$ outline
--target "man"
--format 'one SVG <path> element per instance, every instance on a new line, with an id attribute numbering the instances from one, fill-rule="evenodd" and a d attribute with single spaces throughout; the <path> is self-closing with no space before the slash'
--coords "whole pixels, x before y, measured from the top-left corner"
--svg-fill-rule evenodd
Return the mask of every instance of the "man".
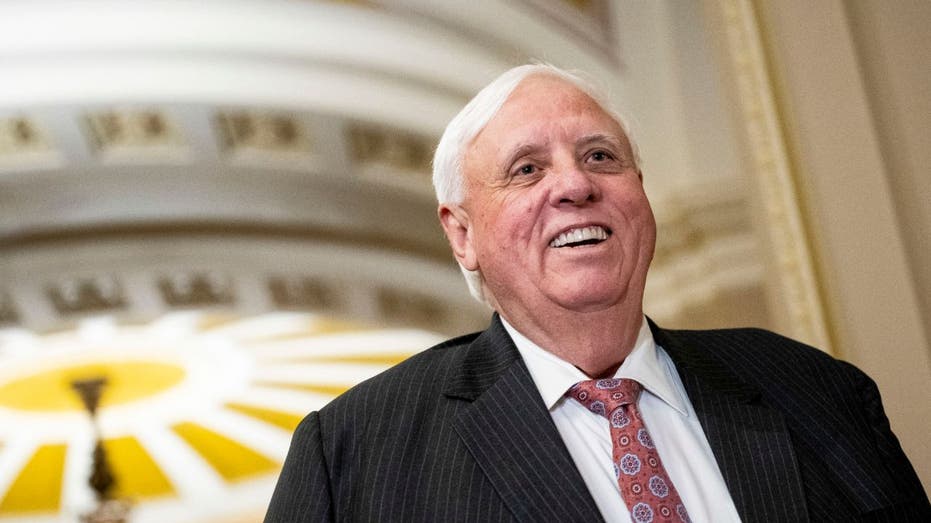
<path id="1" fill-rule="evenodd" d="M 496 311 L 488 330 L 445 342 L 360 385 L 308 417 L 297 430 L 268 513 L 266 522 L 321 521 L 854 521 L 858 520 L 929 521 L 931 509 L 918 479 L 888 425 L 874 384 L 857 369 L 788 339 L 761 330 L 667 331 L 646 320 L 642 310 L 643 289 L 655 242 L 655 222 L 643 188 L 636 150 L 621 122 L 580 78 L 548 66 L 522 66 L 507 72 L 479 93 L 447 127 L 433 162 L 440 221 L 473 293 Z"/>

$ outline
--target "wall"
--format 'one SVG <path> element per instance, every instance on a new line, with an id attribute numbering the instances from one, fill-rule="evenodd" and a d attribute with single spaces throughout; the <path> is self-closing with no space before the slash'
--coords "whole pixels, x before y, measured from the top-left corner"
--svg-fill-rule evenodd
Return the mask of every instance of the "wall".
<path id="1" fill-rule="evenodd" d="M 920 259 L 928 252 L 928 205 L 931 195 L 924 166 L 929 153 L 917 145 L 928 142 L 928 75 L 928 57 L 919 54 L 922 29 L 931 22 L 931 9 L 903 1 L 895 10 L 880 4 L 787 0 L 779 3 L 755 2 L 764 38 L 777 100 L 812 243 L 837 355 L 858 365 L 875 379 L 880 389 L 891 424 L 927 488 L 931 482 L 931 448 L 927 444 L 931 414 L 931 371 L 928 337 L 928 264 Z"/>

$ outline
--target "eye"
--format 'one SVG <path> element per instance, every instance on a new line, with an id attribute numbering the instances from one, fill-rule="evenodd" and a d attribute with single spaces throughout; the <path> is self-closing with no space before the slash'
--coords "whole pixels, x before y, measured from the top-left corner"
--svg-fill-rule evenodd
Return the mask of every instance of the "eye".
<path id="1" fill-rule="evenodd" d="M 612 155 L 606 151 L 598 150 L 590 154 L 589 159 L 595 162 L 603 162 L 608 161 L 613 159 Z"/>
<path id="2" fill-rule="evenodd" d="M 520 167 L 519 167 L 516 173 L 520 175 L 531 175 L 537 172 L 537 167 L 532 164 L 526 164 Z"/>

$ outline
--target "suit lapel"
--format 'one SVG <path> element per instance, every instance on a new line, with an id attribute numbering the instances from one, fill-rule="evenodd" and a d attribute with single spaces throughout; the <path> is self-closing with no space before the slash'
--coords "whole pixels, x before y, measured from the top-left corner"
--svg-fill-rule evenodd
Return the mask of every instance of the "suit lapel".
<path id="1" fill-rule="evenodd" d="M 762 403 L 757 389 L 744 383 L 701 348 L 687 347 L 684 338 L 677 333 L 662 330 L 650 322 L 656 341 L 672 357 L 710 445 L 741 519 L 745 521 L 808 521 L 804 490 L 791 437 L 782 413 Z"/>
<path id="2" fill-rule="evenodd" d="M 455 419 L 455 429 L 470 452 L 514 516 L 520 521 L 575 520 L 601 521 L 601 516 L 563 442 L 518 351 L 495 314 L 491 327 L 475 340 L 466 350 L 463 363 L 445 390 L 447 396 L 471 401 Z"/>

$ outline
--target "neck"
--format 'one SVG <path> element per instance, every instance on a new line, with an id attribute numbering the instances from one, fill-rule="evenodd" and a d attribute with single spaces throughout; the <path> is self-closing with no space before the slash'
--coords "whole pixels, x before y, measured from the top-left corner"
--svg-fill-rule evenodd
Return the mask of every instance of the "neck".
<path id="1" fill-rule="evenodd" d="M 531 313 L 525 310 L 506 310 L 496 306 L 496 310 L 518 331 L 539 346 L 575 366 L 591 378 L 611 377 L 633 349 L 643 322 L 643 314 L 640 300 L 634 300 L 634 307 L 624 303 L 618 306 L 591 312 L 580 312 L 561 309 Z"/>

